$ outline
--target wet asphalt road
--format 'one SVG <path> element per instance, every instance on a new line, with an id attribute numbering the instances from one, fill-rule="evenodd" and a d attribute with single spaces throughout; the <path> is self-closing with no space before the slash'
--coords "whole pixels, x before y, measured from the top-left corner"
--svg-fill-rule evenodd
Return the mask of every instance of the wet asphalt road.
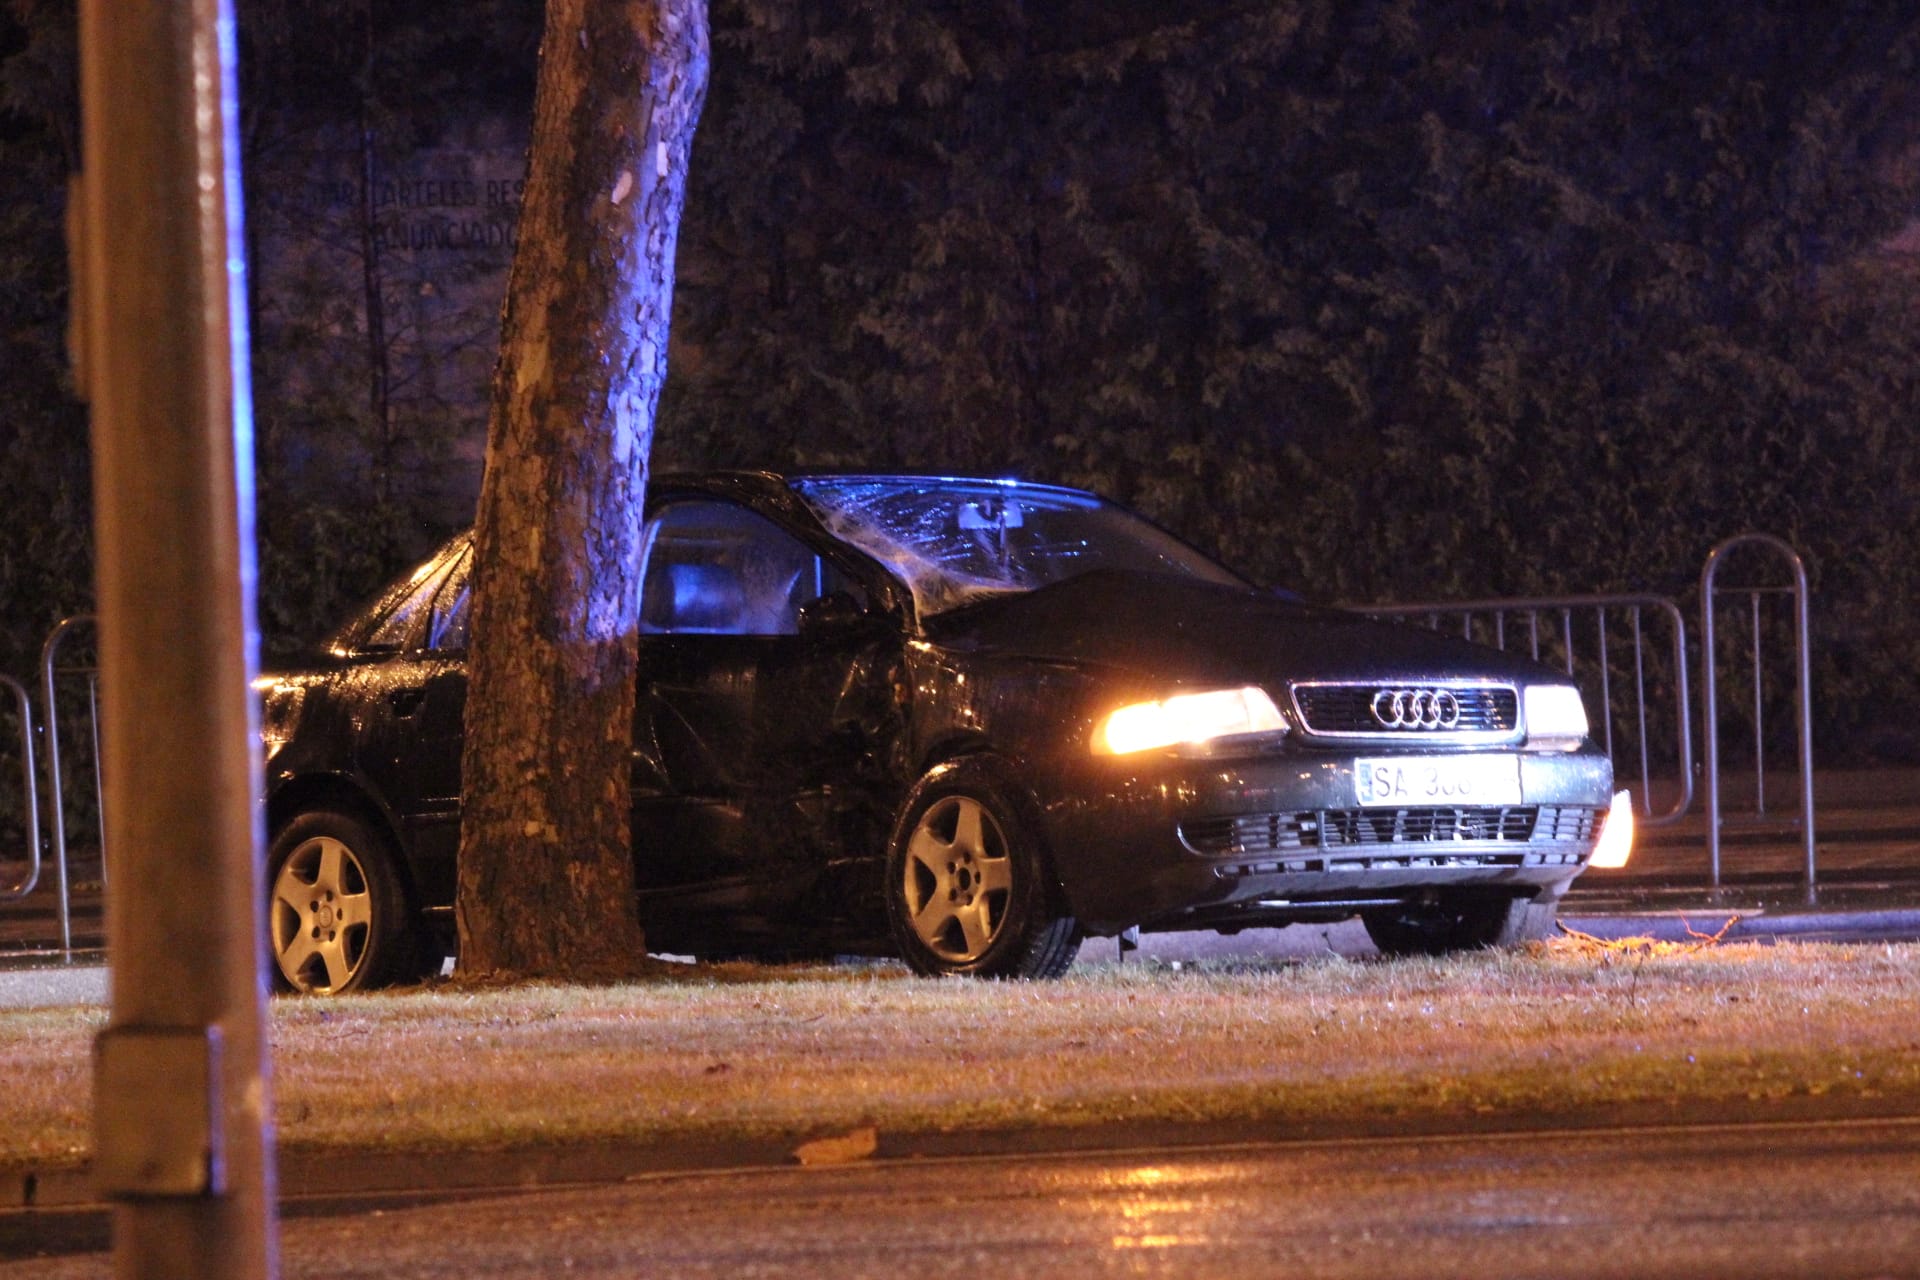
<path id="1" fill-rule="evenodd" d="M 1001 1158 L 970 1158 L 651 1176 L 619 1185 L 412 1198 L 310 1200 L 291 1205 L 283 1225 L 284 1275 L 345 1280 L 354 1277 L 882 1277 L 1163 1276 L 1484 1277 L 1920 1277 L 1920 1118 L 1815 1124 L 1720 1126 L 1282 1144 Z M 0 1214 L 0 1279 L 108 1275 L 100 1213 Z"/>

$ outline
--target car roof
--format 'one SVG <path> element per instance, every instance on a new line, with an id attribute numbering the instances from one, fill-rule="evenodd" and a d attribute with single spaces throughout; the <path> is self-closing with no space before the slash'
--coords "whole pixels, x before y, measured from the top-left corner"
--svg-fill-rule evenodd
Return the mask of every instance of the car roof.
<path id="1" fill-rule="evenodd" d="M 662 471 L 655 477 L 661 481 L 700 480 L 722 477 L 753 477 L 782 482 L 801 479 L 917 480 L 948 480 L 973 483 L 990 483 L 1068 487 L 1005 473 L 975 472 L 925 468 L 895 468 L 879 469 L 868 466 L 806 466 L 787 469 L 765 468 L 710 468 Z"/>
<path id="2" fill-rule="evenodd" d="M 650 485 L 663 489 L 765 490 L 775 488 L 786 489 L 792 481 L 816 479 L 855 482 L 935 482 L 1003 486 L 1095 497 L 1101 497 L 1090 490 L 1003 474 L 914 469 L 882 470 L 857 467 L 808 467 L 782 471 L 767 469 L 722 469 L 661 473 L 653 477 Z"/>

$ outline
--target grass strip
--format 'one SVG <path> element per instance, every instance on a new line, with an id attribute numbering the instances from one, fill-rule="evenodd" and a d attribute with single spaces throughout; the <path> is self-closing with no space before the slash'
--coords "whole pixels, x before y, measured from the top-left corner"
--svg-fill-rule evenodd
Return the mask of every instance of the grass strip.
<path id="1" fill-rule="evenodd" d="M 277 1132 L 285 1149 L 457 1150 L 545 1143 L 801 1138 L 871 1126 L 886 1134 L 1184 1121 L 1366 1127 L 1450 1116 L 1551 1117 L 1614 1109 L 1665 1109 L 1681 1115 L 1796 1098 L 1885 1109 L 1920 1101 L 1920 945 L 1710 945 L 1690 949 L 1563 938 L 1519 952 L 1391 962 L 1342 960 L 1088 967 L 1055 984 L 915 980 L 894 966 L 787 968 L 718 965 L 624 986 L 434 987 L 346 998 L 275 1001 L 272 1016 Z M 0 1060 L 10 1085 L 0 1112 L 0 1165 L 79 1163 L 88 1153 L 90 1039 L 106 1022 L 98 1007 L 0 1012 Z"/>

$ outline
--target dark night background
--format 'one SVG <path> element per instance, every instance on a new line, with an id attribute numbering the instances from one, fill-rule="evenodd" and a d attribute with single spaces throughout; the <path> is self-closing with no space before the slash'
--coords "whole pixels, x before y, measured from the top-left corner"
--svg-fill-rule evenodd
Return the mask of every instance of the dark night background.
<path id="1" fill-rule="evenodd" d="M 1920 758 L 1920 465 L 1919 84 L 1920 22 L 1907 2 L 1473 3 L 713 0 L 713 87 L 696 145 L 656 466 L 851 464 L 1010 472 L 1092 486 L 1131 503 L 1260 580 L 1344 601 L 1632 589 L 1686 597 L 1710 545 L 1746 528 L 1777 533 L 1805 550 L 1814 579 L 1820 759 Z M 368 240 L 384 207 L 358 198 L 426 157 L 523 144 L 541 13 L 531 0 L 325 6 L 238 0 L 252 269 L 265 639 L 270 654 L 318 636 L 379 581 L 470 514 L 500 254 L 407 254 Z M 47 628 L 90 596 L 85 421 L 65 370 L 64 176 L 77 164 L 71 3 L 8 0 L 0 35 L 0 670 L 26 678 Z M 447 298 L 477 293 L 482 323 L 446 340 Z M 310 218 L 279 196 L 303 184 L 334 201 Z"/>

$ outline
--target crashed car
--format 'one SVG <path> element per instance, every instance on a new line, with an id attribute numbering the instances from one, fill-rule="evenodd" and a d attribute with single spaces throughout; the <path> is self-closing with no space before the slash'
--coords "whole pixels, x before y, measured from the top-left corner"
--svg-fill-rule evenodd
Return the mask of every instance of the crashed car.
<path id="1" fill-rule="evenodd" d="M 1358 917 L 1384 953 L 1441 952 L 1544 937 L 1565 888 L 1594 857 L 1623 858 L 1631 821 L 1569 677 L 1493 649 L 1264 592 L 1137 515 L 1085 491 L 1002 479 L 748 473 L 660 477 L 650 486 L 642 577 L 632 812 L 639 915 L 653 949 L 702 957 L 893 954 L 922 974 L 1046 977 L 1064 972 L 1084 937 L 1175 930 L 1223 930 Z M 295 991 L 339 992 L 406 977 L 448 953 L 455 888 L 470 540 L 459 535 L 335 634 L 312 664 L 263 679 L 270 845 L 268 926 L 276 979 Z"/>

